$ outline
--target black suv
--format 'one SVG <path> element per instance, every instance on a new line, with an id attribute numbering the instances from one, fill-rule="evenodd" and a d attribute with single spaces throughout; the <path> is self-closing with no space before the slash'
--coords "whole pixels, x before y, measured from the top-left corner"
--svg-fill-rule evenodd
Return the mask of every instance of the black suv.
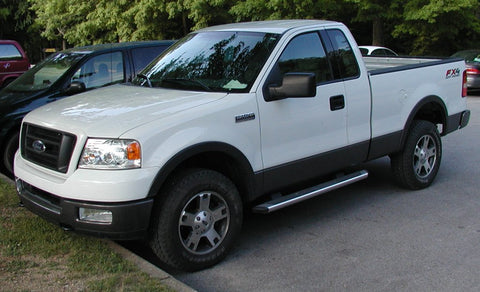
<path id="1" fill-rule="evenodd" d="M 36 108 L 56 100 L 89 90 L 117 83 L 129 82 L 135 77 L 137 73 L 170 46 L 175 41 L 150 41 L 146 42 L 131 42 L 97 45 L 74 48 L 62 51 L 52 55 L 22 75 L 0 91 L 0 170 L 10 177 L 13 172 L 13 158 L 18 146 L 19 132 L 22 119 L 29 112 Z"/>

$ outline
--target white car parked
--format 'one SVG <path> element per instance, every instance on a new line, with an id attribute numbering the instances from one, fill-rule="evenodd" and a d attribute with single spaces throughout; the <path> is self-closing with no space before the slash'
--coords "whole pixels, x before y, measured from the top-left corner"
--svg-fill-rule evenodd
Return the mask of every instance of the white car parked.
<path id="1" fill-rule="evenodd" d="M 385 47 L 375 46 L 359 46 L 359 48 L 363 56 L 397 56 L 399 55 L 392 50 Z"/>

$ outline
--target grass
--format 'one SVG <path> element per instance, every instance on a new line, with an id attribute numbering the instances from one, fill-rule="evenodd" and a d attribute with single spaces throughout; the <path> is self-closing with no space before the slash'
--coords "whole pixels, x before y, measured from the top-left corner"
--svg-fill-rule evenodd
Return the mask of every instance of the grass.
<path id="1" fill-rule="evenodd" d="M 75 291 L 174 291 L 159 281 L 140 270 L 111 249 L 104 240 L 71 233 L 64 232 L 61 228 L 48 222 L 19 206 L 18 199 L 13 186 L 0 178 L 0 284 L 0 291 L 62 290 Z"/>

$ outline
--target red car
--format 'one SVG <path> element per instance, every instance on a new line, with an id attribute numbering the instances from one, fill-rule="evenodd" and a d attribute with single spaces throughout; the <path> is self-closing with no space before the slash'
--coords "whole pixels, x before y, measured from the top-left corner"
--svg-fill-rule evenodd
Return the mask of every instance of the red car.
<path id="1" fill-rule="evenodd" d="M 0 88 L 5 87 L 9 83 L 22 74 L 30 68 L 30 63 L 25 53 L 20 45 L 16 41 L 10 40 L 0 40 Z"/>

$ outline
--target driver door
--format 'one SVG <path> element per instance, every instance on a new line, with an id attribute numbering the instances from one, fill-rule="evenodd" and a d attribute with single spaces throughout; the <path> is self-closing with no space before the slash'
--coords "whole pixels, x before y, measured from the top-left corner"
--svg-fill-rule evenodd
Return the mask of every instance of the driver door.
<path id="1" fill-rule="evenodd" d="M 319 33 L 315 31 L 295 36 L 286 46 L 270 74 L 258 99 L 262 142 L 262 154 L 265 172 L 264 177 L 265 191 L 270 191 L 269 186 L 281 187 L 296 181 L 306 180 L 315 176 L 323 169 L 330 168 L 322 163 L 332 163 L 335 159 L 335 150 L 347 146 L 347 102 L 344 84 L 342 80 L 335 80 L 334 75 Z M 264 89 L 271 85 L 280 85 L 285 74 L 295 72 L 307 72 L 314 73 L 316 77 L 316 93 L 315 97 L 301 98 L 294 97 L 267 102 L 265 96 L 269 91 Z"/>

